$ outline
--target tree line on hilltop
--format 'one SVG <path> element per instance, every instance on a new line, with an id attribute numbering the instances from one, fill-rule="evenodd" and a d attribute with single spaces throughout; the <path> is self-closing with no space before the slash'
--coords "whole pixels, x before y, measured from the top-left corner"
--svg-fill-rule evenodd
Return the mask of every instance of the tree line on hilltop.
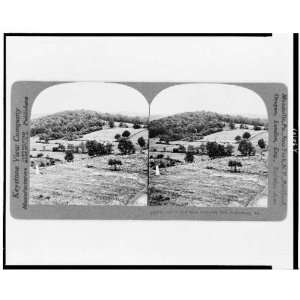
<path id="1" fill-rule="evenodd" d="M 246 124 L 254 126 L 255 131 L 267 126 L 267 120 L 237 116 L 225 115 L 211 112 L 201 111 L 199 112 L 187 112 L 166 117 L 154 120 L 149 123 L 149 137 L 152 138 L 158 137 L 162 140 L 169 141 L 179 140 L 187 138 L 198 139 L 204 136 L 218 132 L 223 130 L 227 123 L 231 129 L 235 129 L 235 123 L 241 124 L 241 128 L 245 128 Z"/>
<path id="2" fill-rule="evenodd" d="M 31 120 L 31 127 L 30 136 L 35 136 L 37 135 L 43 140 L 59 139 L 74 140 L 81 137 L 86 134 L 103 129 L 105 125 L 111 128 L 116 127 L 115 122 L 120 122 L 119 127 L 128 127 L 125 123 L 134 123 L 134 128 L 138 129 L 148 122 L 146 117 L 136 117 L 126 116 L 119 114 L 113 114 L 103 113 L 87 110 L 74 110 L 72 111 L 65 111 L 56 113 L 35 119 Z"/>

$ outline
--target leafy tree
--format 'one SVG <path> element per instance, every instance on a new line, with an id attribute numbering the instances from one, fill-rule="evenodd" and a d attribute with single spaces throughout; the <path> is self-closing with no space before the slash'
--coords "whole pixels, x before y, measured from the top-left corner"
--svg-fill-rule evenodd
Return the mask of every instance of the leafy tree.
<path id="1" fill-rule="evenodd" d="M 245 140 L 243 140 L 239 143 L 238 150 L 243 156 L 246 156 L 255 155 L 255 149 L 250 141 L 243 139 Z"/>
<path id="2" fill-rule="evenodd" d="M 219 144 L 216 142 L 207 142 L 206 147 L 208 156 L 211 158 L 216 158 L 218 157 L 227 156 L 224 145 L 220 144 Z"/>
<path id="3" fill-rule="evenodd" d="M 64 159 L 68 162 L 69 162 L 73 161 L 74 157 L 73 152 L 72 150 L 67 150 L 65 151 L 65 155 Z"/>
<path id="4" fill-rule="evenodd" d="M 265 149 L 266 148 L 266 144 L 264 139 L 259 139 L 258 141 L 258 145 L 261 149 Z"/>
<path id="5" fill-rule="evenodd" d="M 126 130 L 122 133 L 122 135 L 123 137 L 128 138 L 130 135 L 130 131 Z"/>
<path id="6" fill-rule="evenodd" d="M 122 164 L 121 160 L 115 159 L 109 159 L 108 164 L 110 166 L 114 167 L 114 171 L 117 171 L 117 166 L 121 166 Z"/>
<path id="7" fill-rule="evenodd" d="M 191 152 L 187 152 L 184 159 L 186 161 L 184 162 L 190 163 L 194 162 L 194 154 Z"/>
<path id="8" fill-rule="evenodd" d="M 139 137 L 137 141 L 138 143 L 141 148 L 144 148 L 146 144 L 145 140 L 142 136 L 140 137 Z"/>
<path id="9" fill-rule="evenodd" d="M 43 153 L 38 153 L 37 156 L 38 158 L 43 157 Z"/>
<path id="10" fill-rule="evenodd" d="M 120 134 L 116 134 L 114 138 L 116 138 L 114 139 L 118 141 L 121 137 L 121 135 Z"/>
<path id="11" fill-rule="evenodd" d="M 241 140 L 242 139 L 240 135 L 237 135 L 235 138 L 236 143 L 237 142 L 240 142 Z"/>
<path id="12" fill-rule="evenodd" d="M 119 141 L 118 146 L 119 151 L 120 149 L 121 154 L 125 155 L 126 154 L 131 154 L 135 153 L 135 148 L 131 140 L 130 140 L 126 138 L 121 138 Z"/>
<path id="13" fill-rule="evenodd" d="M 241 136 L 245 139 L 249 139 L 251 136 L 252 135 L 248 132 L 243 132 L 245 133 Z"/>
<path id="14" fill-rule="evenodd" d="M 91 140 L 86 142 L 86 146 L 88 153 L 89 156 L 98 156 L 107 155 L 112 153 L 113 145 L 110 143 L 103 144 L 95 140 Z"/>
<path id="15" fill-rule="evenodd" d="M 231 169 L 232 170 L 235 172 L 237 172 L 237 169 L 242 167 L 242 163 L 240 161 L 234 160 L 229 160 L 228 165 Z"/>
<path id="16" fill-rule="evenodd" d="M 97 141 L 95 140 L 90 140 L 86 142 L 86 146 L 88 151 L 88 155 L 91 156 L 95 156 L 97 152 Z"/>

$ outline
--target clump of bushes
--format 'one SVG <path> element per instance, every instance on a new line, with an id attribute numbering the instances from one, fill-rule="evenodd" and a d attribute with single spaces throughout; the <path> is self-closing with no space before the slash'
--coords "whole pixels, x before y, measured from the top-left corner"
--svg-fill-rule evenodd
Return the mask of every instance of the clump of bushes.
<path id="1" fill-rule="evenodd" d="M 106 144 L 98 142 L 96 140 L 86 141 L 86 146 L 88 153 L 89 156 L 98 156 L 107 155 L 111 154 L 113 149 L 113 145 L 110 143 L 106 143 Z"/>
<path id="2" fill-rule="evenodd" d="M 133 126 L 134 129 L 140 129 L 141 127 L 141 125 L 137 123 L 136 122 Z"/>
<path id="3" fill-rule="evenodd" d="M 74 155 L 72 151 L 73 150 L 66 150 L 64 159 L 68 162 L 70 162 L 74 160 Z"/>
<path id="4" fill-rule="evenodd" d="M 208 156 L 211 158 L 214 158 L 227 156 L 231 156 L 233 152 L 233 146 L 230 144 L 229 144 L 225 146 L 216 142 L 207 142 L 206 147 Z"/>
<path id="5" fill-rule="evenodd" d="M 239 170 L 237 169 L 242 167 L 242 163 L 240 161 L 234 160 L 229 160 L 228 165 L 231 169 L 231 171 L 236 172 Z"/>
<path id="6" fill-rule="evenodd" d="M 190 163 L 194 162 L 194 154 L 191 152 L 187 152 L 184 159 L 186 161 L 184 162 Z"/>
<path id="7" fill-rule="evenodd" d="M 109 159 L 108 164 L 109 166 L 113 167 L 113 170 L 116 171 L 118 170 L 118 166 L 121 166 L 122 164 L 121 160 L 115 159 Z"/>

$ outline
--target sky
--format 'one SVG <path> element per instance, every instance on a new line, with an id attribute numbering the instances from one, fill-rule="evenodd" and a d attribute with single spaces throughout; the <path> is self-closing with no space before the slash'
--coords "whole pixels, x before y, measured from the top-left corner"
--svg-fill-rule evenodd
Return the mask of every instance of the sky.
<path id="1" fill-rule="evenodd" d="M 147 116 L 149 110 L 148 103 L 140 93 L 129 87 L 117 84 L 90 82 L 82 82 L 78 83 L 69 83 L 56 85 L 46 89 L 37 96 L 32 108 L 32 118 L 65 110 L 76 110 L 81 109 L 92 110 L 105 113 L 119 113 L 140 116 Z"/>
<path id="2" fill-rule="evenodd" d="M 60 84 L 46 89 L 37 97 L 33 105 L 32 112 L 32 118 L 65 110 L 74 110 L 81 109 L 92 110 L 105 113 L 119 113 L 132 116 L 147 116 L 149 110 L 148 103 L 144 97 L 137 91 L 132 88 L 119 84 L 92 82 L 80 82 L 74 83 Z M 218 84 L 201 84 L 189 84 L 173 86 L 162 91 L 155 97 L 151 104 L 150 111 L 152 117 L 172 115 L 177 113 L 197 111 L 210 111 L 223 114 L 240 115 L 251 117 L 256 117 L 267 118 L 267 114 L 266 107 L 262 99 L 254 92 L 248 89 L 234 85 Z"/>
<path id="3" fill-rule="evenodd" d="M 150 110 L 152 116 L 161 115 L 170 115 L 183 112 L 203 111 L 202 110 L 215 112 L 223 114 L 240 115 L 252 117 L 256 117 L 267 118 L 267 109 L 262 99 L 254 92 L 248 89 L 239 86 L 220 84 L 190 84 L 186 85 L 179 85 L 166 89 L 156 96 L 152 102 Z"/>

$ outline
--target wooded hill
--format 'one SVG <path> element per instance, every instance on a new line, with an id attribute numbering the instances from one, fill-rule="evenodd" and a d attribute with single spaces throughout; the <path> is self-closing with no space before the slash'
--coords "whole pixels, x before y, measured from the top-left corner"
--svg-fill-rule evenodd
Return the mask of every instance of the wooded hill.
<path id="1" fill-rule="evenodd" d="M 103 129 L 103 126 L 107 125 L 114 128 L 114 122 L 141 124 L 146 124 L 148 119 L 145 117 L 138 117 L 126 116 L 119 114 L 100 113 L 98 112 L 87 110 L 73 110 L 71 111 L 64 111 L 45 116 L 31 120 L 31 130 L 30 135 L 32 136 L 39 135 L 43 139 L 66 139 L 71 140 L 92 132 Z"/>
<path id="2" fill-rule="evenodd" d="M 154 120 L 149 123 L 149 138 L 159 137 L 165 140 L 178 140 L 188 138 L 199 138 L 217 132 L 222 131 L 226 125 L 235 126 L 234 124 L 244 124 L 256 126 L 267 126 L 267 120 L 265 119 L 242 117 L 244 116 L 235 116 L 215 113 L 213 112 L 200 111 L 198 112 L 186 112 Z"/>

